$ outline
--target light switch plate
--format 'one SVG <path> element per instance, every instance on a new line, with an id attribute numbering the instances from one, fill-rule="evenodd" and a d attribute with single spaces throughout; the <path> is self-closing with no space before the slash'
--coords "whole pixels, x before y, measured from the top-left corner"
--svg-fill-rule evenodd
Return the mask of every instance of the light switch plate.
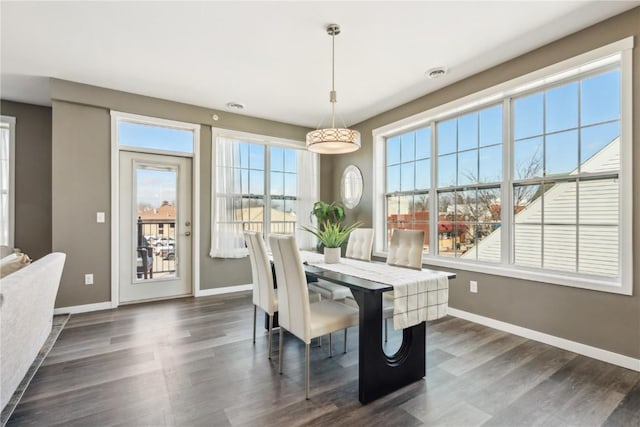
<path id="1" fill-rule="evenodd" d="M 97 223 L 105 223 L 105 213 L 103 212 L 97 212 L 96 219 Z"/>
<path id="2" fill-rule="evenodd" d="M 479 292 L 478 291 L 477 285 L 477 281 L 470 281 L 470 292 L 475 293 Z"/>
<path id="3" fill-rule="evenodd" d="M 94 281 L 94 277 L 93 274 L 85 274 L 85 285 L 93 285 Z"/>

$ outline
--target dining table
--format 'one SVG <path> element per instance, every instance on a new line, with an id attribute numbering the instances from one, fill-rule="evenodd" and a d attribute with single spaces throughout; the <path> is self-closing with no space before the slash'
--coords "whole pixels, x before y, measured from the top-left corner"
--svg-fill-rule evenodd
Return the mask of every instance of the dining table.
<path id="1" fill-rule="evenodd" d="M 373 261 L 372 262 L 349 259 L 348 263 L 356 267 L 352 270 L 368 270 L 375 264 L 376 269 L 387 273 L 373 279 L 360 277 L 357 273 L 350 273 L 348 268 L 312 261 L 318 259 L 318 253 L 300 251 L 308 283 L 322 280 L 348 287 L 359 307 L 359 402 L 366 404 L 424 378 L 426 374 L 426 321 L 402 329 L 402 342 L 395 354 L 387 355 L 383 347 L 383 294 L 394 291 L 394 286 L 385 278 L 406 272 L 406 268 Z M 425 269 L 421 269 L 417 275 L 445 274 L 449 280 L 456 277 L 454 273 Z"/>

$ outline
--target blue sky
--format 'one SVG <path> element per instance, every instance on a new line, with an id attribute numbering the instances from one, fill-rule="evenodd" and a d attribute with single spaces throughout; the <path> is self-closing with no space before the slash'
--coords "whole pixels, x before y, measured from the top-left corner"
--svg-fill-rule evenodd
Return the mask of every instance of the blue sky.
<path id="1" fill-rule="evenodd" d="M 150 148 L 189 153 L 193 153 L 193 134 L 191 131 L 175 129 L 157 126 L 121 121 L 118 127 L 118 136 L 120 145 L 131 146 L 145 148 Z"/>

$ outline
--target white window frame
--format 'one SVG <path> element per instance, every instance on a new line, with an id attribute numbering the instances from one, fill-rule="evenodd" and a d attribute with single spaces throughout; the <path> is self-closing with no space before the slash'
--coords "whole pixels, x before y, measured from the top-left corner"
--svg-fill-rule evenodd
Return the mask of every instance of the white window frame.
<path id="1" fill-rule="evenodd" d="M 9 194 L 9 198 L 8 239 L 7 246 L 12 247 L 15 245 L 15 132 L 16 118 L 14 117 L 1 115 L 0 120 L 3 128 L 9 128 L 9 186 L 8 190 Z"/>
<path id="2" fill-rule="evenodd" d="M 621 72 L 620 167 L 620 277 L 610 279 L 600 277 L 546 270 L 530 269 L 510 264 L 512 241 L 511 237 L 512 209 L 502 209 L 502 249 L 502 261 L 498 264 L 448 258 L 435 255 L 433 249 L 429 255 L 423 255 L 423 263 L 435 266 L 457 269 L 580 288 L 627 295 L 633 295 L 633 237 L 631 231 L 633 227 L 632 148 L 633 143 L 632 126 L 632 61 L 633 37 L 629 37 L 610 44 L 445 104 L 373 130 L 373 196 L 374 200 L 373 221 L 374 228 L 385 231 L 376 234 L 374 245 L 374 255 L 385 257 L 386 222 L 384 196 L 385 192 L 385 142 L 387 138 L 449 118 L 503 101 L 515 96 L 587 73 L 613 63 L 619 63 Z M 503 109 L 504 140 L 502 197 L 504 206 L 511 206 L 511 172 L 512 138 L 510 134 L 511 112 L 505 105 Z M 437 224 L 436 197 L 430 197 L 430 228 Z M 437 167 L 432 167 L 431 185 L 430 193 L 437 188 Z M 437 233 L 431 232 L 430 248 L 435 248 L 437 243 Z M 435 151 L 437 140 L 432 137 L 432 150 Z"/>
<path id="3" fill-rule="evenodd" d="M 216 219 L 214 214 L 216 211 L 216 175 L 217 159 L 216 140 L 219 138 L 226 138 L 254 144 L 260 144 L 265 146 L 265 177 L 264 181 L 265 189 L 264 197 L 265 207 L 271 199 L 270 190 L 270 180 L 271 176 L 270 161 L 270 147 L 279 147 L 307 151 L 306 142 L 294 140 L 251 133 L 227 129 L 212 127 L 211 186 L 211 230 L 215 230 L 216 224 Z M 314 168 L 316 172 L 315 187 L 312 191 L 319 196 L 319 156 L 314 156 Z M 271 224 L 270 211 L 265 209 L 263 221 L 263 230 L 270 230 Z M 268 248 L 269 242 L 265 234 L 265 243 Z M 298 188 L 298 194 L 302 189 Z M 296 201 L 300 196 L 296 195 Z M 298 213 L 303 215 L 306 213 Z"/>

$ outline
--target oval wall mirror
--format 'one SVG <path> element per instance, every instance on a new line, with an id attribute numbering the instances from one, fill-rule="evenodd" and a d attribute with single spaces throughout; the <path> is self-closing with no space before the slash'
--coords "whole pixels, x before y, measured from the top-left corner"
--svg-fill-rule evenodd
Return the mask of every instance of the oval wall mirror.
<path id="1" fill-rule="evenodd" d="M 343 172 L 341 180 L 341 198 L 344 206 L 349 209 L 355 208 L 359 203 L 361 199 L 363 190 L 363 178 L 361 172 L 357 166 L 353 165 L 348 165 Z"/>

